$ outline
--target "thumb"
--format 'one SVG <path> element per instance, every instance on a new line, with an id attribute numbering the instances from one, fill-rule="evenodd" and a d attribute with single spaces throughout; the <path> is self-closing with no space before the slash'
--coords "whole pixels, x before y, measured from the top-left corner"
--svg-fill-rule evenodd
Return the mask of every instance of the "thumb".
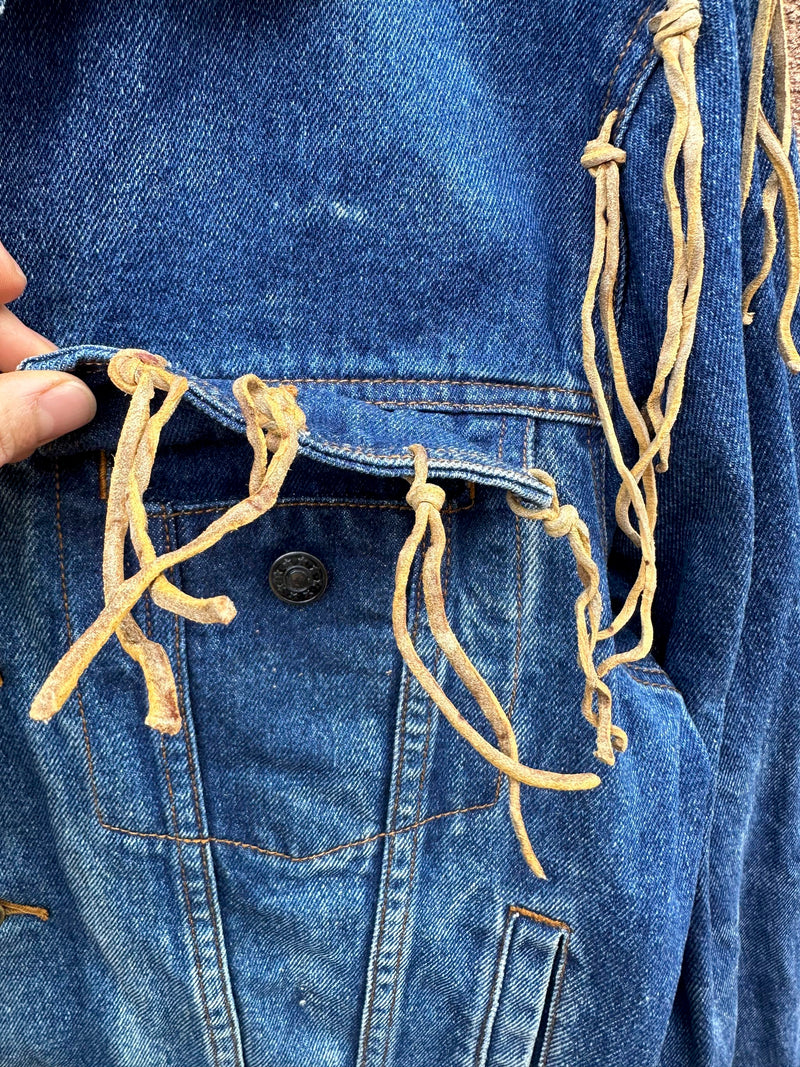
<path id="1" fill-rule="evenodd" d="M 93 394 L 80 380 L 66 373 L 47 371 L 18 371 L 0 375 L 0 466 L 26 458 L 39 446 L 83 425 L 95 417 L 96 403 Z"/>

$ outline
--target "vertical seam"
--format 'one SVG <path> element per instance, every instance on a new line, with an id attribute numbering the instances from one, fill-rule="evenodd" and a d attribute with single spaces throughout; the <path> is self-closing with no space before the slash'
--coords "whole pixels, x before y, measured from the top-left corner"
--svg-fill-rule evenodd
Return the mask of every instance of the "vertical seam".
<path id="1" fill-rule="evenodd" d="M 593 444 L 591 427 L 587 427 L 587 443 L 592 471 L 592 478 L 596 509 L 599 521 L 601 546 L 604 559 L 607 558 L 607 539 L 604 484 L 598 480 L 596 465 L 594 444 Z"/>
<path id="2" fill-rule="evenodd" d="M 103 501 L 108 501 L 108 471 L 107 454 L 105 450 L 101 449 L 99 453 L 98 464 L 99 499 Z"/>
<path id="3" fill-rule="evenodd" d="M 486 1035 L 489 1017 L 500 975 L 500 967 L 507 934 L 513 912 L 510 907 L 506 911 L 502 930 L 496 954 L 494 973 L 487 1003 L 479 1033 L 476 1048 L 475 1067 L 479 1067 L 482 1048 Z"/>
<path id="4" fill-rule="evenodd" d="M 522 573 L 521 518 L 515 514 L 515 574 L 517 618 L 513 677 L 512 686 L 507 715 L 511 719 L 515 708 L 518 686 L 521 657 L 522 627 Z"/>
<path id="5" fill-rule="evenodd" d="M 362 1064 L 366 1064 L 373 1015 L 379 964 L 388 905 L 388 896 L 394 850 L 394 832 L 399 805 L 405 749 L 406 719 L 411 683 L 411 674 L 407 671 L 402 702 L 399 728 L 400 732 L 400 752 L 395 779 L 395 800 L 390 825 L 390 838 L 386 872 L 383 882 L 383 897 L 374 957 L 371 970 L 371 986 L 361 1050 Z M 418 575 L 415 591 L 415 611 L 411 634 L 412 641 L 416 638 L 420 620 L 421 570 Z"/>
<path id="6" fill-rule="evenodd" d="M 636 22 L 628 39 L 619 55 L 616 63 L 612 71 L 603 104 L 601 114 L 601 125 L 607 113 L 612 91 L 614 87 L 617 75 L 624 59 L 640 29 L 647 15 L 653 6 L 654 0 L 652 0 L 643 11 Z"/>
<path id="7" fill-rule="evenodd" d="M 504 440 L 507 427 L 507 415 L 502 415 L 498 444 L 497 455 L 498 461 L 502 461 Z"/>
<path id="8" fill-rule="evenodd" d="M 563 988 L 571 934 L 571 930 L 568 926 L 564 935 L 564 949 L 562 961 L 558 971 L 556 995 L 553 1002 L 542 1054 L 541 1067 L 545 1067 L 548 1058 L 557 1019 L 557 1013 Z"/>
<path id="9" fill-rule="evenodd" d="M 176 841 L 181 879 L 193 947 L 194 962 L 199 984 L 203 1011 L 212 1048 L 213 1061 L 216 1067 L 220 1067 L 216 1039 L 209 1009 L 203 974 L 203 968 L 186 875 L 181 844 Z M 177 816 L 169 769 L 165 742 L 162 735 L 161 740 L 161 753 L 164 766 L 173 824 L 176 836 L 179 832 Z"/>
<path id="10" fill-rule="evenodd" d="M 203 836 L 203 830 L 194 760 L 191 750 L 186 722 L 187 710 L 183 680 L 183 663 L 180 647 L 180 633 L 179 616 L 173 612 L 179 708 L 181 712 L 181 731 L 185 745 L 198 837 Z M 232 1008 L 229 998 L 223 965 L 221 948 L 210 884 L 210 874 L 205 850 L 207 846 L 201 845 L 200 850 L 206 897 L 215 949 L 215 953 L 228 1023 L 237 1065 L 241 1062 L 235 1039 L 235 1028 Z M 167 550 L 172 551 L 170 531 L 166 515 L 166 507 L 162 505 L 162 519 Z"/>
<path id="11" fill-rule="evenodd" d="M 656 51 L 655 43 L 644 57 L 637 71 L 615 123 L 618 130 L 620 127 L 634 92 L 640 83 L 650 62 Z"/>
<path id="12" fill-rule="evenodd" d="M 73 644 L 73 631 L 66 576 L 65 549 L 61 512 L 60 465 L 57 459 L 54 467 L 55 479 L 56 506 L 55 513 L 61 588 L 65 617 L 68 646 Z M 85 708 L 81 689 L 79 683 L 75 689 L 79 710 L 89 773 L 90 786 L 95 814 L 100 824 L 104 825 L 104 818 L 100 805 L 86 718 Z"/>
<path id="13" fill-rule="evenodd" d="M 495 968 L 487 1005 L 479 1033 L 477 1043 L 474 1067 L 479 1067 L 483 1043 L 486 1037 L 488 1022 L 500 975 L 500 965 L 512 916 L 519 915 L 561 931 L 563 936 L 563 953 L 557 971 L 555 996 L 547 1018 L 544 1022 L 546 1028 L 541 1057 L 539 1063 L 540 1067 L 545 1067 L 549 1053 L 562 991 L 572 929 L 568 924 L 519 906 L 509 906 L 506 911 L 505 919 L 496 955 Z"/>
<path id="14" fill-rule="evenodd" d="M 395 962 L 392 995 L 387 1025 L 382 1067 L 387 1063 L 393 1021 L 399 984 L 399 978 L 404 944 L 411 904 L 413 883 L 415 876 L 424 783 L 426 776 L 430 744 L 434 702 L 429 699 L 427 705 L 426 736 L 423 749 L 414 820 L 416 824 L 413 834 L 409 878 L 406 901 Z M 445 571 L 442 602 L 445 607 L 449 582 L 452 553 L 452 519 L 448 517 L 446 531 L 446 544 Z M 437 648 L 433 664 L 434 676 L 441 658 L 441 649 Z"/>
<path id="15" fill-rule="evenodd" d="M 207 1000 L 203 970 L 183 859 L 181 843 L 177 840 L 179 829 L 166 747 L 164 736 L 160 735 L 160 746 L 174 830 L 176 837 L 176 846 L 185 903 L 190 926 L 196 972 L 198 977 L 204 1016 L 212 1046 L 212 1052 L 215 1064 L 219 1065 L 216 1041 Z M 153 629 L 151 607 L 151 591 L 147 589 L 144 597 L 147 634 L 149 639 L 153 640 Z"/>

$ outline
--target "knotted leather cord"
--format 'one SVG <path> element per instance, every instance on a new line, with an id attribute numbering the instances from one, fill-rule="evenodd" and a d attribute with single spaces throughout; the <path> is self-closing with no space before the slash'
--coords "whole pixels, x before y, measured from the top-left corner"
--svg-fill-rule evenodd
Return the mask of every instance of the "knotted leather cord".
<path id="1" fill-rule="evenodd" d="M 583 363 L 612 460 L 621 481 L 615 504 L 616 523 L 642 553 L 638 573 L 621 608 L 605 629 L 599 629 L 599 582 L 591 556 L 588 531 L 578 515 L 559 505 L 552 479 L 544 472 L 535 472 L 553 488 L 553 510 L 536 511 L 524 507 L 511 495 L 508 501 L 517 514 L 542 521 L 551 537 L 568 535 L 585 591 L 576 603 L 580 663 L 586 678 L 582 712 L 598 731 L 597 757 L 613 765 L 613 750 L 624 751 L 628 738 L 611 721 L 611 692 L 602 680 L 617 664 L 637 662 L 649 653 L 653 641 L 652 607 L 656 586 L 656 555 L 654 533 L 657 517 L 656 470 L 667 470 L 671 433 L 681 405 L 688 359 L 693 345 L 704 266 L 704 233 L 701 209 L 701 170 L 703 135 L 696 94 L 694 55 L 701 19 L 697 0 L 669 0 L 667 7 L 649 21 L 655 49 L 661 57 L 675 113 L 665 155 L 663 188 L 673 243 L 673 270 L 667 296 L 666 325 L 650 395 L 640 411 L 631 393 L 616 326 L 614 300 L 619 263 L 621 214 L 619 169 L 626 159 L 625 151 L 610 142 L 618 112 L 608 114 L 597 137 L 587 143 L 581 162 L 595 180 L 595 235 L 582 310 Z M 605 340 L 616 398 L 638 446 L 639 456 L 630 468 L 623 456 L 597 362 L 593 316 L 596 303 Z M 615 636 L 639 610 L 640 638 L 632 648 L 611 654 L 594 667 L 594 652 L 597 641 Z M 675 181 L 681 163 L 686 224 Z"/>
<path id="2" fill-rule="evenodd" d="M 512 823 L 526 862 L 539 878 L 546 876 L 531 846 L 520 807 L 520 783 L 551 790 L 572 791 L 592 789 L 601 783 L 598 776 L 591 773 L 565 774 L 531 768 L 519 762 L 516 738 L 510 721 L 491 688 L 475 667 L 456 638 L 447 619 L 441 577 L 443 555 L 446 547 L 446 535 L 440 512 L 445 500 L 444 489 L 428 481 L 428 460 L 426 450 L 420 445 L 412 445 L 410 450 L 414 457 L 415 475 L 406 499 L 415 512 L 414 527 L 398 555 L 392 613 L 394 635 L 402 657 L 410 671 L 456 731 L 485 759 L 509 778 L 509 809 Z M 430 543 L 424 554 L 422 568 L 422 587 L 430 627 L 436 643 L 491 725 L 499 747 L 492 746 L 460 713 L 418 655 L 407 627 L 407 590 L 411 569 L 418 550 L 429 531 Z M 597 605 L 588 609 L 599 617 Z M 593 600 L 593 594 L 588 594 L 587 603 Z"/>
<path id="3" fill-rule="evenodd" d="M 533 468 L 529 471 L 552 490 L 552 500 L 547 509 L 532 509 L 525 506 L 513 492 L 508 491 L 507 500 L 510 508 L 517 516 L 541 521 L 547 535 L 555 539 L 566 536 L 574 556 L 579 577 L 583 588 L 575 603 L 576 624 L 578 641 L 578 662 L 586 678 L 582 708 L 583 714 L 596 729 L 597 741 L 596 757 L 610 765 L 615 763 L 614 751 L 624 752 L 628 742 L 627 736 L 623 730 L 612 723 L 612 696 L 594 664 L 594 653 L 599 636 L 602 607 L 599 571 L 592 557 L 589 531 L 574 505 L 560 505 L 554 481 L 546 471 Z M 593 710 L 596 699 L 597 711 Z"/>
<path id="4" fill-rule="evenodd" d="M 654 437 L 634 465 L 633 472 L 638 481 L 658 453 L 660 458 L 659 471 L 664 472 L 668 467 L 670 436 L 681 406 L 687 363 L 693 346 L 704 267 L 705 242 L 701 198 L 701 175 L 703 131 L 697 100 L 695 77 L 695 51 L 701 20 L 698 0 L 668 0 L 668 6 L 650 20 L 649 27 L 654 36 L 654 46 L 661 58 L 675 112 L 664 161 L 663 188 L 673 242 L 673 271 L 667 299 L 667 321 L 652 389 L 645 406 Z M 676 184 L 678 162 L 682 164 L 683 188 L 686 222 L 684 234 L 683 214 Z M 619 507 L 625 508 L 625 490 L 623 486 Z"/>
<path id="5" fill-rule="evenodd" d="M 105 606 L 93 624 L 78 639 L 57 664 L 34 699 L 30 713 L 32 718 L 46 721 L 58 712 L 74 689 L 81 675 L 114 632 L 143 671 L 148 691 L 148 725 L 174 735 L 181 727 L 171 665 L 162 647 L 146 638 L 129 613 L 149 587 L 156 603 L 177 614 L 202 622 L 229 622 L 236 612 L 227 596 L 198 600 L 173 587 L 163 572 L 207 550 L 229 532 L 256 520 L 273 506 L 298 447 L 298 434 L 305 426 L 305 418 L 295 399 L 298 391 L 290 384 L 270 389 L 253 374 L 237 379 L 232 386 L 246 423 L 247 435 L 254 452 L 248 497 L 228 509 L 188 543 L 157 557 L 149 536 L 142 496 L 148 485 L 161 430 L 175 410 L 188 382 L 167 370 L 163 358 L 135 350 L 122 350 L 112 358 L 108 373 L 117 386 L 133 396 L 120 437 L 109 492 L 103 567 Z M 122 565 L 122 554 L 129 530 L 141 569 L 125 580 Z M 155 414 L 150 415 L 150 404 L 156 389 L 167 391 L 165 401 Z"/>
<path id="6" fill-rule="evenodd" d="M 753 32 L 752 59 L 741 157 L 741 208 L 743 213 L 751 191 L 757 143 L 761 145 L 772 168 L 762 192 L 762 209 L 764 220 L 764 234 L 761 267 L 744 291 L 742 303 L 744 325 L 750 325 L 755 317 L 751 307 L 753 299 L 770 274 L 777 246 L 775 211 L 779 192 L 784 206 L 787 282 L 777 324 L 777 343 L 779 351 L 790 371 L 800 373 L 800 357 L 791 334 L 791 321 L 800 291 L 800 209 L 797 189 L 789 157 L 792 135 L 791 108 L 791 86 L 789 73 L 785 16 L 782 0 L 760 0 Z M 772 43 L 776 118 L 779 134 L 774 131 L 766 118 L 761 104 L 767 48 Z"/>

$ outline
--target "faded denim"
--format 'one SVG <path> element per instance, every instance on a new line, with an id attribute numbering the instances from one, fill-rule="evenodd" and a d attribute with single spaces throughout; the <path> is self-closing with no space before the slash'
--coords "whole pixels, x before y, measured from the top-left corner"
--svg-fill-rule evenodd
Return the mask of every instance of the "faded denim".
<path id="1" fill-rule="evenodd" d="M 4 1067 L 390 1067 L 715 1067 L 800 1064 L 800 837 L 798 388 L 775 350 L 775 324 L 785 270 L 782 248 L 749 327 L 741 327 L 741 282 L 759 269 L 762 225 L 757 194 L 739 218 L 739 158 L 754 9 L 739 0 L 706 0 L 697 48 L 697 87 L 706 137 L 702 179 L 707 263 L 696 336 L 668 472 L 661 476 L 654 656 L 609 675 L 617 721 L 631 741 L 612 769 L 595 761 L 575 652 L 576 567 L 566 544 L 508 510 L 506 490 L 541 508 L 549 496 L 530 468 L 545 468 L 588 526 L 606 603 L 618 604 L 639 562 L 614 525 L 615 478 L 581 363 L 580 311 L 593 236 L 594 184 L 578 160 L 608 107 L 618 107 L 625 237 L 618 295 L 620 328 L 636 397 L 648 394 L 663 328 L 672 252 L 660 184 L 673 107 L 646 22 L 658 5 L 411 2 L 296 3 L 8 0 L 0 25 L 0 233 L 30 279 L 14 311 L 62 347 L 27 365 L 77 370 L 99 396 L 95 423 L 0 473 L 0 897 L 48 908 L 49 920 L 11 914 L 0 928 L 0 1064 Z M 142 677 L 114 640 L 103 649 L 63 711 L 48 725 L 29 720 L 31 700 L 56 661 L 102 609 L 103 492 L 127 402 L 108 382 L 104 364 L 126 345 L 158 352 L 189 377 L 191 389 L 165 433 L 146 500 L 158 553 L 184 542 L 245 492 L 251 454 L 229 383 L 244 372 L 295 384 L 309 427 L 276 509 L 171 575 L 193 596 L 230 595 L 239 612 L 228 628 L 184 622 L 142 598 L 134 617 L 170 653 L 186 727 L 174 738 L 147 729 Z M 432 476 L 447 489 L 446 609 L 454 630 L 511 717 L 525 762 L 543 768 L 600 773 L 600 789 L 559 794 L 523 788 L 523 811 L 548 881 L 537 880 L 523 861 L 507 816 L 507 783 L 450 728 L 401 664 L 389 622 L 395 561 L 413 520 L 405 501 L 413 442 L 429 449 Z M 320 557 L 331 579 L 323 599 L 300 609 L 280 602 L 268 588 L 271 561 L 296 548 Z M 414 572 L 408 626 L 454 704 L 473 715 L 464 690 L 435 653 Z"/>

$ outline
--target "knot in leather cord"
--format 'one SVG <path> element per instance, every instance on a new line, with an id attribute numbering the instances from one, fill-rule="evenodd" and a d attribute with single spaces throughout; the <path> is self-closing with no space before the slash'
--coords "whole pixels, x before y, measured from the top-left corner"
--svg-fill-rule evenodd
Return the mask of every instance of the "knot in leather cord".
<path id="1" fill-rule="evenodd" d="M 131 395 L 135 392 L 143 372 L 147 371 L 152 377 L 154 382 L 160 388 L 168 391 L 170 382 L 174 377 L 168 369 L 169 363 L 162 356 L 137 349 L 124 349 L 117 351 L 108 366 L 109 377 L 115 386 L 122 391 Z"/>
<path id="2" fill-rule="evenodd" d="M 526 507 L 514 492 L 508 491 L 506 498 L 510 509 L 518 517 L 542 522 L 544 531 L 554 540 L 567 536 L 574 558 L 579 579 L 583 588 L 575 603 L 578 662 L 584 674 L 585 682 L 582 713 L 596 730 L 597 744 L 596 757 L 611 766 L 615 761 L 614 751 L 624 752 L 628 742 L 626 733 L 612 722 L 612 694 L 602 678 L 607 660 L 599 668 L 594 663 L 594 653 L 598 640 L 603 634 L 600 630 L 602 607 L 599 570 L 593 559 L 588 528 L 573 505 L 560 505 L 553 477 L 546 471 L 532 468 L 528 471 L 550 488 L 552 497 L 549 508 L 537 509 Z"/>
<path id="3" fill-rule="evenodd" d="M 511 510 L 518 516 L 541 521 L 545 531 L 552 539 L 557 539 L 567 535 L 582 521 L 576 508 L 572 505 L 560 505 L 555 486 L 551 477 L 542 471 L 536 471 L 538 478 L 550 487 L 552 494 L 551 505 L 545 509 L 531 509 L 522 504 L 518 496 L 510 490 L 507 494 L 507 501 Z"/>
<path id="4" fill-rule="evenodd" d="M 698 39 L 702 19 L 698 0 L 679 0 L 651 18 L 648 23 L 648 28 L 654 36 L 654 46 L 659 55 L 663 55 L 663 50 L 666 43 L 677 37 L 685 37 L 693 47 Z"/>
<path id="5" fill-rule="evenodd" d="M 422 504 L 426 504 L 440 512 L 446 500 L 446 493 L 440 486 L 430 483 L 420 484 L 413 484 L 406 495 L 406 500 L 416 512 Z"/>
<path id="6" fill-rule="evenodd" d="M 602 135 L 588 141 L 580 160 L 581 165 L 595 177 L 597 169 L 610 163 L 621 165 L 626 162 L 626 152 L 617 146 L 610 143 L 607 137 Z M 616 117 L 615 111 L 607 133 L 610 134 L 610 127 Z"/>

